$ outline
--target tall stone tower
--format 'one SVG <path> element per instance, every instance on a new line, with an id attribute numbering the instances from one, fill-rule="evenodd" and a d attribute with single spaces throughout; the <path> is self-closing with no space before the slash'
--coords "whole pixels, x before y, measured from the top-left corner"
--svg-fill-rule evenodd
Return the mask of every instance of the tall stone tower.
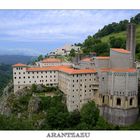
<path id="1" fill-rule="evenodd" d="M 135 58 L 135 54 L 136 42 L 136 28 L 135 24 L 130 23 L 130 24 L 127 25 L 127 36 L 126 49 L 131 52 L 131 57 L 132 67 L 134 67 Z"/>
<path id="2" fill-rule="evenodd" d="M 109 70 L 101 70 L 100 72 L 99 81 L 99 85 L 100 103 L 99 101 L 100 114 L 104 116 L 108 122 L 118 125 L 123 126 L 131 125 L 131 124 L 135 123 L 138 118 L 139 113 L 138 104 L 138 73 L 134 66 L 135 58 L 135 32 L 136 32 L 134 24 L 129 24 L 127 28 L 127 41 L 126 48 L 127 50 L 115 48 L 111 48 L 110 53 L 109 63 L 110 65 Z"/>

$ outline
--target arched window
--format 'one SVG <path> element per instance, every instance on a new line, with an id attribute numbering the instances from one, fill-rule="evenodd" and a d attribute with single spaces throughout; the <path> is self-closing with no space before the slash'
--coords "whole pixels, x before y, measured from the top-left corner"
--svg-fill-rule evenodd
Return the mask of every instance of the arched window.
<path id="1" fill-rule="evenodd" d="M 121 104 L 121 99 L 119 98 L 117 98 L 117 105 L 120 106 Z"/>
<path id="2" fill-rule="evenodd" d="M 134 98 L 130 98 L 130 106 L 134 105 L 133 104 L 133 102 Z"/>

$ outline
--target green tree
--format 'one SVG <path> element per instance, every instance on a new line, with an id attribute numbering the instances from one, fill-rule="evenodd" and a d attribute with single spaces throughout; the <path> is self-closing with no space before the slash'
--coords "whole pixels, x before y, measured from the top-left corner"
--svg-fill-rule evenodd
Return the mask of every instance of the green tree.
<path id="1" fill-rule="evenodd" d="M 99 114 L 99 109 L 96 107 L 95 102 L 91 101 L 89 102 L 83 106 L 80 112 L 81 117 L 81 121 L 86 123 L 87 124 L 92 126 L 96 126 L 97 120 L 98 122 Z"/>
<path id="2" fill-rule="evenodd" d="M 12 78 L 12 69 L 11 65 L 1 64 L 0 65 L 0 95 L 1 97 L 4 88 L 5 88 Z"/>
<path id="3" fill-rule="evenodd" d="M 93 49 L 93 51 L 95 51 L 98 57 L 100 55 L 104 56 L 109 55 L 109 48 L 110 48 L 108 44 L 106 43 L 99 43 L 95 45 Z"/>
<path id="4" fill-rule="evenodd" d="M 80 123 L 81 115 L 80 117 L 80 112 L 77 110 L 74 111 L 69 113 L 69 127 L 73 127 L 79 124 Z"/>
<path id="5" fill-rule="evenodd" d="M 131 23 L 139 24 L 140 22 L 140 13 L 138 14 L 134 17 L 133 16 L 130 20 Z"/>
<path id="6" fill-rule="evenodd" d="M 84 54 L 89 54 L 91 52 L 96 51 L 96 47 L 97 45 L 102 43 L 100 39 L 95 39 L 95 38 L 91 36 L 87 36 L 89 37 L 84 41 L 82 49 Z"/>
<path id="7" fill-rule="evenodd" d="M 73 129 L 78 130 L 92 130 L 92 126 L 86 123 L 86 122 L 82 122 L 80 123 Z"/>
<path id="8" fill-rule="evenodd" d="M 51 107 L 47 112 L 47 114 L 46 121 L 49 126 L 53 129 L 62 129 L 67 128 L 68 124 L 68 117 L 69 115 L 67 111 L 60 111 L 55 107 Z"/>
<path id="9" fill-rule="evenodd" d="M 95 129 L 98 130 L 108 130 L 112 129 L 110 124 L 108 124 L 102 116 L 100 116 L 96 124 Z"/>
<path id="10" fill-rule="evenodd" d="M 111 48 L 125 48 L 126 45 L 124 44 L 126 44 L 124 39 L 120 37 L 117 37 L 117 38 L 113 36 L 112 35 L 109 39 L 109 41 Z"/>
<path id="11" fill-rule="evenodd" d="M 39 55 L 37 59 L 39 61 L 43 60 L 43 55 Z"/>
<path id="12" fill-rule="evenodd" d="M 69 56 L 74 57 L 75 57 L 76 54 L 74 49 L 71 49 Z"/>
<path id="13" fill-rule="evenodd" d="M 32 84 L 31 89 L 32 92 L 36 92 L 37 90 L 37 85 L 36 84 Z"/>

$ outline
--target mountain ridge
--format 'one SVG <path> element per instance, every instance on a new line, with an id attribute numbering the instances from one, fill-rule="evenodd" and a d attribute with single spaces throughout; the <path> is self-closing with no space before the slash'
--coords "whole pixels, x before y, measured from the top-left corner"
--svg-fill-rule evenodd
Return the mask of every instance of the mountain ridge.
<path id="1" fill-rule="evenodd" d="M 22 63 L 30 63 L 33 59 L 37 58 L 35 56 L 31 56 L 19 55 L 0 55 L 0 63 L 2 63 L 12 65 L 12 64 L 19 63 L 19 62 Z"/>

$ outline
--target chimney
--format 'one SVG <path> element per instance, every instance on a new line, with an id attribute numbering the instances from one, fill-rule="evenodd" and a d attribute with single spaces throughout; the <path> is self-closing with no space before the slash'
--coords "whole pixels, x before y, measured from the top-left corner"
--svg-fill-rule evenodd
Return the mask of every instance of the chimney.
<path id="1" fill-rule="evenodd" d="M 126 50 L 127 50 L 131 52 L 131 60 L 134 67 L 135 58 L 135 54 L 136 42 L 136 28 L 135 24 L 130 23 L 130 24 L 127 25 L 127 35 Z"/>

